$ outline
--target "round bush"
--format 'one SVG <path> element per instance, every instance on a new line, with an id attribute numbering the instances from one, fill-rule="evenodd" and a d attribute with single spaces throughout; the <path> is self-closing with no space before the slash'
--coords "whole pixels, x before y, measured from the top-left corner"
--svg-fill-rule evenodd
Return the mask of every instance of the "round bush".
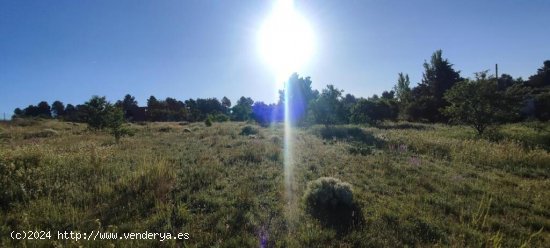
<path id="1" fill-rule="evenodd" d="M 324 224 L 336 227 L 349 227 L 354 223 L 358 224 L 362 218 L 360 210 L 355 201 L 351 184 L 342 181 L 336 178 L 328 177 L 322 177 L 308 183 L 304 196 L 304 200 L 306 207 L 306 211 Z"/>
<path id="2" fill-rule="evenodd" d="M 322 210 L 334 208 L 340 206 L 351 206 L 353 202 L 353 195 L 350 183 L 343 182 L 338 179 L 330 177 L 323 177 L 309 183 L 305 194 L 305 198 L 307 206 L 313 210 Z"/>
<path id="3" fill-rule="evenodd" d="M 241 131 L 241 135 L 254 135 L 259 133 L 259 130 L 256 128 L 252 126 L 248 126 L 248 125 L 244 127 L 243 127 Z"/>

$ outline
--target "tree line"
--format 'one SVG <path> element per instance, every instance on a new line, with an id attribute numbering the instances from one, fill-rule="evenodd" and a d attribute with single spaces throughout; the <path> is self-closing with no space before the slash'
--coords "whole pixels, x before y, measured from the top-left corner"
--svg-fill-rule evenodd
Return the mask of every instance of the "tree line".
<path id="1" fill-rule="evenodd" d="M 134 97 L 127 93 L 122 100 L 118 100 L 113 104 L 107 101 L 106 97 L 92 96 L 90 100 L 82 104 L 75 105 L 71 104 L 64 105 L 62 101 L 54 101 L 51 106 L 46 101 L 42 101 L 35 105 L 30 105 L 24 109 L 18 108 L 15 109 L 12 118 L 25 118 L 29 117 L 46 118 L 53 118 L 65 121 L 89 123 L 95 121 L 101 123 L 96 113 L 107 113 L 115 109 L 120 110 L 125 121 L 133 122 L 138 121 L 156 121 L 160 122 L 175 121 L 182 121 L 195 122 L 208 120 L 217 122 L 230 121 L 240 121 L 255 120 L 262 124 L 266 124 L 270 122 L 282 120 L 282 112 L 279 117 L 273 118 L 273 114 L 279 111 L 278 105 L 274 104 L 266 104 L 262 102 L 255 102 L 249 97 L 241 97 L 233 107 L 228 97 L 223 97 L 221 101 L 216 98 L 205 98 L 190 99 L 183 101 L 168 97 L 162 101 L 153 96 L 148 97 L 146 107 L 140 107 Z M 92 124 L 93 128 L 102 129 L 103 125 Z"/>
<path id="2" fill-rule="evenodd" d="M 438 50 L 423 64 L 424 70 L 422 79 L 417 86 L 411 88 L 408 74 L 398 73 L 397 81 L 393 89 L 365 98 L 348 94 L 332 85 L 328 85 L 320 91 L 312 89 L 311 77 L 301 77 L 295 73 L 289 77 L 284 89 L 279 91 L 279 102 L 270 104 L 256 102 L 249 97 L 241 97 L 234 106 L 226 96 L 219 100 L 215 98 L 179 100 L 171 97 L 161 100 L 152 96 L 148 98 L 146 107 L 140 107 L 134 97 L 128 94 L 123 99 L 111 104 L 104 97 L 94 96 L 83 104 L 73 105 L 55 101 L 51 106 L 45 101 L 21 109 L 17 107 L 14 111 L 14 118 L 31 117 L 55 118 L 67 121 L 92 123 L 97 118 L 97 113 L 119 111 L 125 121 L 187 121 L 191 122 L 204 121 L 213 122 L 254 120 L 262 125 L 283 121 L 286 108 L 289 121 L 295 125 L 323 124 L 327 126 L 337 124 L 368 124 L 375 125 L 385 120 L 404 120 L 418 122 L 443 123 L 457 123 L 470 125 L 481 135 L 489 126 L 501 123 L 522 121 L 528 119 L 536 119 L 547 122 L 550 118 L 550 60 L 544 61 L 542 67 L 526 80 L 505 74 L 495 76 L 486 71 L 475 73 L 474 78 L 463 78 L 450 62 L 442 56 L 442 51 Z M 91 124 L 101 129 L 103 125 Z"/>

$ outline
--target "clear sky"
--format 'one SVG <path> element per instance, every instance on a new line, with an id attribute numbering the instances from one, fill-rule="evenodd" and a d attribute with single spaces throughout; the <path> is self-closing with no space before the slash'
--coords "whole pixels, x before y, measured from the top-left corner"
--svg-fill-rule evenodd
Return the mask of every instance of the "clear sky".
<path id="1" fill-rule="evenodd" d="M 181 100 L 200 97 L 228 97 L 234 102 L 242 95 L 251 97 L 256 101 L 276 102 L 277 92 L 281 85 L 259 55 L 257 38 L 260 27 L 273 6 L 273 1 L 247 0 L 161 0 L 149 1 L 127 0 L 58 0 L 52 1 L 0 0 L 0 112 L 11 116 L 15 107 L 25 107 L 43 100 L 77 104 L 83 103 L 93 95 L 107 96 L 109 100 L 116 101 L 128 93 L 135 96 L 141 106 L 151 94 L 161 99 L 170 96 Z M 545 60 L 550 59 L 550 0 L 455 1 L 427 0 L 423 1 L 341 0 L 324 1 L 296 0 L 295 6 L 301 15 L 308 20 L 315 34 L 316 48 L 308 64 L 297 73 L 312 78 L 314 88 L 319 89 L 330 83 L 348 93 L 364 97 L 390 89 L 395 84 L 398 72 L 409 73 L 413 86 L 421 80 L 422 64 L 438 48 L 464 77 L 471 77 L 474 72 L 494 68 L 495 63 L 499 63 L 499 72 L 525 78 L 535 73 Z"/>

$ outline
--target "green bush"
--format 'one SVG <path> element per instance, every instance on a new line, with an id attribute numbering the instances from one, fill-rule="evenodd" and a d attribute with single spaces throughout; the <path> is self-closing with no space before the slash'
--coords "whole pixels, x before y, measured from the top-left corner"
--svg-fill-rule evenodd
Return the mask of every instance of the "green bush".
<path id="1" fill-rule="evenodd" d="M 212 119 L 216 122 L 224 122 L 229 121 L 229 117 L 227 115 L 223 114 L 217 114 L 212 117 Z"/>
<path id="2" fill-rule="evenodd" d="M 126 127 L 119 127 L 121 128 L 116 128 L 111 130 L 111 133 L 118 143 L 119 141 L 122 137 L 127 136 L 133 137 L 135 135 L 136 131 L 135 129 L 131 129 Z"/>
<path id="3" fill-rule="evenodd" d="M 252 126 L 246 125 L 248 126 L 243 127 L 240 134 L 243 135 L 254 135 L 259 133 L 259 130 L 256 128 Z"/>
<path id="4" fill-rule="evenodd" d="M 204 122 L 207 127 L 213 126 L 212 125 L 212 121 L 210 116 L 204 121 L 206 122 Z"/>
<path id="5" fill-rule="evenodd" d="M 87 111 L 86 114 L 86 120 L 89 129 L 94 130 L 101 130 L 109 126 L 109 120 L 111 117 L 114 109 L 113 105 L 108 102 L 105 97 L 93 96 L 89 101 L 85 102 L 85 107 Z"/>
<path id="6" fill-rule="evenodd" d="M 122 137 L 130 134 L 129 130 L 127 128 L 123 127 L 124 119 L 124 114 L 121 108 L 112 108 L 110 107 L 106 110 L 108 111 L 106 119 L 107 121 L 107 125 L 110 129 L 110 133 L 115 137 L 117 143 L 119 142 Z"/>
<path id="7" fill-rule="evenodd" d="M 360 209 L 356 203 L 351 184 L 347 183 L 335 178 L 329 177 L 321 177 L 319 179 L 309 182 L 303 198 L 305 203 L 306 212 L 315 218 L 319 220 L 322 224 L 336 228 L 341 230 L 350 228 L 362 222 L 362 215 Z"/>

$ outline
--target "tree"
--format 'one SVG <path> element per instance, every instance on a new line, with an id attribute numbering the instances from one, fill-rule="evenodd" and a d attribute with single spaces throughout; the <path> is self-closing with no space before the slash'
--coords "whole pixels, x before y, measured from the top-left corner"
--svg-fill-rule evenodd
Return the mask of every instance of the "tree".
<path id="1" fill-rule="evenodd" d="M 147 107 L 150 108 L 154 108 L 152 109 L 159 108 L 160 106 L 160 105 L 159 101 L 156 99 L 157 98 L 151 95 L 147 101 Z"/>
<path id="2" fill-rule="evenodd" d="M 351 112 L 352 108 L 357 102 L 357 100 L 355 96 L 349 93 L 345 95 L 341 101 L 342 103 L 342 109 L 340 114 L 340 119 L 346 123 L 349 123 L 350 121 Z"/>
<path id="3" fill-rule="evenodd" d="M 489 126 L 504 122 L 512 118 L 512 115 L 518 113 L 521 101 L 514 99 L 515 96 L 508 96 L 503 92 L 498 90 L 497 82 L 491 77 L 487 77 L 487 70 L 476 74 L 476 80 L 465 80 L 458 83 L 446 93 L 444 97 L 450 104 L 443 109 L 443 113 L 456 123 L 465 124 L 472 127 L 477 131 L 478 135 L 482 135 Z"/>
<path id="4" fill-rule="evenodd" d="M 430 63 L 426 62 L 424 64 L 424 69 L 425 69 L 421 83 L 413 89 L 412 100 L 409 114 L 415 119 L 424 119 L 433 122 L 446 121 L 446 117 L 441 112 L 440 110 L 449 104 L 443 97 L 445 92 L 454 86 L 454 84 L 462 80 L 459 74 L 459 71 L 455 71 L 452 67 L 453 66 L 447 59 L 443 59 L 441 50 L 437 50 L 431 57 Z"/>
<path id="5" fill-rule="evenodd" d="M 546 121 L 550 120 L 550 87 L 547 87 L 545 90 L 535 95 L 534 99 L 535 117 L 542 121 Z"/>
<path id="6" fill-rule="evenodd" d="M 316 123 L 324 124 L 326 128 L 327 127 L 342 122 L 342 118 L 341 114 L 343 108 L 341 100 L 343 91 L 336 88 L 332 85 L 327 85 L 326 89 L 323 89 L 322 92 L 318 98 L 312 101 L 310 105 L 310 110 L 312 111 L 313 117 Z"/>
<path id="7" fill-rule="evenodd" d="M 228 115 L 230 114 L 231 102 L 228 98 L 224 96 L 221 101 L 221 103 L 224 108 L 224 114 Z"/>
<path id="8" fill-rule="evenodd" d="M 115 137 L 117 144 L 123 136 L 129 133 L 127 129 L 123 128 L 124 118 L 124 114 L 122 108 L 114 106 L 110 104 L 108 104 L 105 109 L 106 120 L 107 124 L 106 126 L 110 129 L 110 133 Z"/>
<path id="9" fill-rule="evenodd" d="M 362 98 L 358 100 L 356 104 L 352 107 L 350 115 L 350 122 L 358 124 L 366 124 L 375 125 L 384 120 L 396 120 L 398 112 L 398 108 L 397 103 L 394 97 L 393 91 L 382 93 L 382 97 L 378 97 L 376 94 L 371 97 L 367 99 Z"/>
<path id="10" fill-rule="evenodd" d="M 90 129 L 97 130 L 109 129 L 111 134 L 115 137 L 116 141 L 119 142 L 120 138 L 125 135 L 128 134 L 128 130 L 124 129 L 122 126 L 125 120 L 124 117 L 124 113 L 121 106 L 114 105 L 108 102 L 105 96 L 101 97 L 97 96 L 92 96 L 92 98 L 83 105 L 76 105 L 77 112 L 84 113 L 87 124 Z M 67 108 L 69 110 L 69 104 Z"/>
<path id="11" fill-rule="evenodd" d="M 375 101 L 369 100 L 362 98 L 357 101 L 357 103 L 352 107 L 351 112 L 350 121 L 355 124 L 366 124 L 364 123 L 372 124 L 376 124 L 377 120 L 376 108 L 376 104 Z"/>
<path id="12" fill-rule="evenodd" d="M 543 87 L 550 86 L 550 60 L 545 60 L 542 67 L 538 69 L 536 74 L 529 77 L 527 84 L 532 87 Z"/>
<path id="13" fill-rule="evenodd" d="M 252 110 L 252 106 L 254 102 L 251 98 L 247 98 L 243 96 L 237 101 L 237 103 L 232 109 L 232 119 L 236 121 L 245 121 L 251 118 Z"/>
<path id="14" fill-rule="evenodd" d="M 397 83 L 394 87 L 394 91 L 397 99 L 399 103 L 405 103 L 409 101 L 411 92 L 410 86 L 410 82 L 408 74 L 399 73 L 398 75 L 398 79 Z"/>
<path id="15" fill-rule="evenodd" d="M 381 98 L 383 99 L 390 100 L 394 100 L 395 98 L 395 93 L 392 89 L 392 91 L 384 91 L 382 94 Z"/>
<path id="16" fill-rule="evenodd" d="M 77 110 L 75 106 L 71 104 L 67 104 L 65 109 L 65 113 L 64 114 L 63 119 L 67 121 L 78 121 L 77 115 L 78 116 Z"/>
<path id="17" fill-rule="evenodd" d="M 378 100 L 376 106 L 379 110 L 380 114 L 379 115 L 381 120 L 387 120 L 396 121 L 399 113 L 399 106 L 397 101 L 394 96 L 395 96 L 394 90 L 389 92 L 386 91 L 382 93 L 382 97 Z"/>
<path id="18" fill-rule="evenodd" d="M 293 73 L 290 77 L 287 82 L 284 90 L 279 91 L 279 105 L 284 107 L 287 103 L 289 113 L 288 114 L 289 119 L 290 123 L 295 124 L 304 123 L 305 118 L 307 114 L 307 110 L 309 109 L 309 104 L 319 96 L 319 92 L 311 88 L 312 81 L 311 81 L 310 77 L 301 78 L 297 73 Z"/>
<path id="19" fill-rule="evenodd" d="M 11 117 L 14 118 L 24 117 L 25 113 L 22 109 L 18 108 L 17 107 L 14 111 L 14 115 Z"/>
<path id="20" fill-rule="evenodd" d="M 183 114 L 185 114 L 180 111 L 186 108 L 183 102 L 179 101 L 174 98 L 168 97 L 163 101 L 164 107 L 164 111 L 162 112 L 166 115 L 162 119 L 169 121 L 177 121 L 182 120 Z"/>
<path id="21" fill-rule="evenodd" d="M 276 121 L 277 115 L 277 110 L 278 106 L 274 104 L 266 104 L 263 102 L 255 102 L 252 107 L 252 117 L 256 122 L 262 126 L 267 126 L 271 123 Z"/>
<path id="22" fill-rule="evenodd" d="M 540 120 L 545 121 L 550 120 L 550 60 L 546 60 L 541 68 L 538 69 L 536 74 L 529 77 L 529 79 L 526 83 L 527 86 L 530 86 L 533 104 L 533 112 L 534 116 Z"/>
<path id="23" fill-rule="evenodd" d="M 35 117 L 39 115 L 39 111 L 37 106 L 33 105 L 29 105 L 23 110 L 25 118 L 26 117 Z"/>
<path id="24" fill-rule="evenodd" d="M 410 103 L 411 103 L 413 94 L 410 87 L 410 82 L 408 74 L 399 73 L 397 82 L 394 87 L 395 95 L 397 103 L 398 111 L 398 116 L 402 119 L 410 119 L 409 111 Z"/>
<path id="25" fill-rule="evenodd" d="M 164 104 L 157 100 L 157 98 L 151 95 L 147 101 L 147 119 L 150 121 L 163 121 L 165 120 L 164 115 L 165 117 L 164 110 Z"/>
<path id="26" fill-rule="evenodd" d="M 188 120 L 191 121 L 198 121 L 200 120 L 200 116 L 201 114 L 198 108 L 197 103 L 194 99 L 189 99 L 185 101 L 185 105 L 188 113 Z"/>
<path id="27" fill-rule="evenodd" d="M 231 106 L 231 102 L 228 98 L 224 96 L 222 99 L 221 103 L 223 104 L 221 105 L 227 108 L 230 108 Z"/>
<path id="28" fill-rule="evenodd" d="M 57 100 L 52 103 L 52 110 L 51 108 L 54 117 L 59 118 L 63 116 L 64 116 L 65 112 L 65 108 L 64 104 L 60 101 Z"/>
<path id="29" fill-rule="evenodd" d="M 212 98 L 202 99 L 198 98 L 196 101 L 197 105 L 197 109 L 199 110 L 200 114 L 200 120 L 206 119 L 208 115 L 215 115 L 224 113 L 225 110 L 220 101 L 216 98 Z"/>
<path id="30" fill-rule="evenodd" d="M 123 112 L 124 117 L 126 120 L 130 120 L 134 119 L 135 116 L 138 108 L 138 102 L 134 99 L 136 98 L 130 95 L 131 94 L 126 94 L 122 101 L 118 100 L 115 106 L 120 107 Z"/>
<path id="31" fill-rule="evenodd" d="M 108 103 L 105 96 L 101 97 L 97 96 L 92 96 L 92 98 L 84 104 L 86 109 L 86 121 L 90 129 L 99 130 L 108 127 L 109 109 L 112 107 L 110 103 Z"/>
<path id="32" fill-rule="evenodd" d="M 521 84 L 522 80 L 521 78 L 515 79 L 514 79 L 511 75 L 502 73 L 504 74 L 500 75 L 497 81 L 498 83 L 498 90 L 505 90 L 512 86 L 517 84 Z"/>
<path id="33" fill-rule="evenodd" d="M 41 117 L 50 118 L 52 117 L 51 112 L 51 108 L 49 104 L 45 101 L 41 101 L 37 106 L 38 115 Z"/>
<path id="34" fill-rule="evenodd" d="M 18 114 L 19 112 L 19 117 L 34 117 L 51 118 L 52 114 L 51 112 L 52 110 L 49 104 L 45 101 L 41 101 L 38 105 L 30 105 L 26 108 L 23 110 L 19 109 Z"/>

